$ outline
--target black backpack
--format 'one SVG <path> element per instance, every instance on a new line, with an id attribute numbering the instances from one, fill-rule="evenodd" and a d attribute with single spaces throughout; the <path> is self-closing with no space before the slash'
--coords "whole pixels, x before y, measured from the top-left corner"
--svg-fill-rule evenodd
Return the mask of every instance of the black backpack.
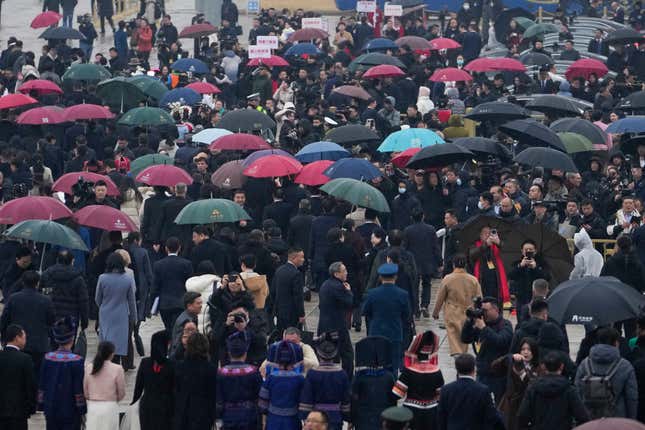
<path id="1" fill-rule="evenodd" d="M 613 389 L 612 380 L 619 366 L 621 359 L 617 359 L 610 367 L 606 375 L 599 375 L 595 373 L 592 361 L 589 357 L 586 362 L 586 376 L 582 378 L 582 393 L 583 401 L 592 418 L 595 419 L 614 416 L 616 405 L 616 394 Z"/>

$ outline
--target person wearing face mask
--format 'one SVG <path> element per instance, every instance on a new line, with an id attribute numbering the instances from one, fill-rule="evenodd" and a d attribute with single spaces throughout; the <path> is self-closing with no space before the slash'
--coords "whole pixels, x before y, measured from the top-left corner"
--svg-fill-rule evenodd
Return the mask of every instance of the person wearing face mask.
<path id="1" fill-rule="evenodd" d="M 396 229 L 402 230 L 412 223 L 412 213 L 415 208 L 422 210 L 421 204 L 417 197 L 407 191 L 408 184 L 404 181 L 398 181 L 398 194 L 392 202 L 391 223 L 390 227 Z"/>
<path id="2" fill-rule="evenodd" d="M 471 6 L 469 2 L 464 2 L 460 8 L 457 13 L 457 18 L 458 24 L 464 25 L 468 25 L 473 19 L 473 11 L 471 10 Z"/>

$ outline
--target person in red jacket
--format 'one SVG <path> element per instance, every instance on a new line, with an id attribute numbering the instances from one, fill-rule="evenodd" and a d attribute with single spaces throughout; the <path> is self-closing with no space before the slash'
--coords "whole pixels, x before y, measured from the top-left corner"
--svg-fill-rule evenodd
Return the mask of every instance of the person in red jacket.
<path id="1" fill-rule="evenodd" d="M 138 55 L 140 59 L 147 63 L 149 59 L 150 53 L 152 49 L 152 42 L 153 34 L 148 22 L 146 19 L 142 19 L 138 31 L 138 43 L 137 45 Z"/>

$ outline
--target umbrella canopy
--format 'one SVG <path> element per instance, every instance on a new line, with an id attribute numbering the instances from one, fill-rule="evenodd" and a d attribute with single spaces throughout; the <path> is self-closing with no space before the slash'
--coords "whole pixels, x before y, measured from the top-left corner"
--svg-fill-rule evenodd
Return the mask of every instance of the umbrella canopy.
<path id="1" fill-rule="evenodd" d="M 271 149 L 271 146 L 262 138 L 256 135 L 241 133 L 237 133 L 220 137 L 211 143 L 209 147 L 210 150 L 227 150 L 250 151 L 265 149 Z"/>
<path id="2" fill-rule="evenodd" d="M 591 74 L 595 74 L 599 78 L 605 76 L 608 72 L 607 66 L 602 62 L 598 60 L 589 58 L 583 58 L 572 63 L 565 72 L 565 77 L 570 81 L 575 78 L 582 77 L 587 80 Z"/>
<path id="3" fill-rule="evenodd" d="M 169 156 L 161 154 L 147 154 L 137 158 L 131 162 L 130 169 L 130 173 L 135 176 L 139 174 L 143 170 L 148 167 L 155 165 L 174 165 L 174 159 L 170 158 Z"/>
<path id="4" fill-rule="evenodd" d="M 186 86 L 186 87 L 200 94 L 218 94 L 222 91 L 214 85 L 210 83 L 202 81 L 197 81 L 199 82 L 194 82 Z"/>
<path id="5" fill-rule="evenodd" d="M 8 94 L 4 96 L 0 97 L 0 110 L 7 109 L 11 109 L 35 104 L 39 101 L 27 95 L 19 93 L 14 94 Z"/>
<path id="6" fill-rule="evenodd" d="M 595 326 L 600 326 L 638 317 L 645 303 L 645 297 L 636 290 L 613 277 L 594 277 L 589 276 L 564 282 L 556 288 L 548 299 L 549 307 L 549 316 L 555 319 L 558 323 L 569 324 L 589 324 Z"/>
<path id="7" fill-rule="evenodd" d="M 260 158 L 255 161 L 243 171 L 246 176 L 258 178 L 277 177 L 287 176 L 297 174 L 301 171 L 303 167 L 302 164 L 292 157 L 288 157 L 281 155 L 270 155 Z"/>
<path id="8" fill-rule="evenodd" d="M 382 193 L 377 189 L 368 183 L 349 178 L 341 178 L 339 179 L 334 179 L 327 183 L 322 185 L 320 189 L 328 194 L 351 203 L 359 207 L 370 208 L 383 213 L 389 213 L 390 209 L 387 201 Z"/>
<path id="9" fill-rule="evenodd" d="M 57 219 L 71 217 L 73 213 L 70 209 L 57 199 L 51 197 L 39 196 L 29 196 L 8 201 L 0 207 L 0 224 L 16 224 L 22 221 L 40 219 L 44 220 Z"/>
<path id="10" fill-rule="evenodd" d="M 463 70 L 457 68 L 447 67 L 449 68 L 438 69 L 430 76 L 429 80 L 435 82 L 439 81 L 440 82 L 464 81 L 468 81 L 472 80 L 472 76 L 467 72 Z"/>
<path id="11" fill-rule="evenodd" d="M 168 88 L 159 81 L 151 77 L 143 75 L 145 76 L 138 76 L 127 78 L 129 82 L 133 83 L 137 87 L 148 97 L 157 101 L 161 100 L 164 94 L 168 92 Z"/>
<path id="12" fill-rule="evenodd" d="M 80 105 L 75 105 L 65 108 L 64 115 L 67 121 L 87 120 L 106 119 L 110 119 L 115 116 L 106 108 L 102 106 L 93 104 L 78 104 Z"/>
<path id="13" fill-rule="evenodd" d="M 178 60 L 171 65 L 171 69 L 174 71 L 185 72 L 190 72 L 200 74 L 207 74 L 210 70 L 207 64 L 200 60 L 192 58 L 183 58 Z"/>
<path id="14" fill-rule="evenodd" d="M 87 38 L 81 32 L 77 30 L 70 27 L 48 27 L 39 37 L 40 39 L 53 40 L 62 40 L 73 39 L 84 40 Z"/>
<path id="15" fill-rule="evenodd" d="M 80 225 L 110 231 L 133 232 L 138 230 L 137 226 L 133 222 L 128 215 L 119 210 L 106 205 L 88 205 L 74 213 L 73 219 Z"/>
<path id="16" fill-rule="evenodd" d="M 404 168 L 413 156 L 417 154 L 422 149 L 418 147 L 414 147 L 407 149 L 391 159 L 392 164 L 399 168 Z"/>
<path id="17" fill-rule="evenodd" d="M 159 102 L 159 107 L 167 107 L 171 104 L 176 103 L 183 105 L 193 106 L 199 103 L 202 99 L 201 94 L 194 90 L 187 87 L 182 87 L 171 90 L 164 94 L 162 98 Z"/>
<path id="18" fill-rule="evenodd" d="M 541 95 L 529 101 L 525 106 L 528 109 L 541 112 L 554 116 L 573 115 L 575 116 L 583 114 L 582 110 L 567 97 L 556 95 Z"/>
<path id="19" fill-rule="evenodd" d="M 321 52 L 314 44 L 310 43 L 297 43 L 289 48 L 284 55 L 287 56 L 317 55 L 321 53 Z"/>
<path id="20" fill-rule="evenodd" d="M 566 149 L 559 138 L 556 133 L 544 125 L 532 119 L 520 119 L 505 123 L 499 126 L 499 130 L 518 140 L 521 143 L 528 146 L 546 146 L 554 148 L 564 152 Z"/>
<path id="21" fill-rule="evenodd" d="M 619 120 L 610 124 L 604 132 L 614 134 L 631 133 L 641 133 L 645 132 L 645 116 L 631 116 Z"/>
<path id="22" fill-rule="evenodd" d="M 107 105 L 119 107 L 121 112 L 123 112 L 125 107 L 132 107 L 136 106 L 141 102 L 145 101 L 147 97 L 142 90 L 129 80 L 123 77 L 117 77 L 100 82 L 98 85 L 96 93 Z"/>
<path id="23" fill-rule="evenodd" d="M 339 145 L 333 142 L 321 141 L 308 144 L 295 154 L 295 158 L 302 163 L 307 163 L 324 160 L 328 160 L 335 161 L 344 158 L 349 157 L 350 153 L 345 149 Z"/>
<path id="24" fill-rule="evenodd" d="M 377 52 L 373 52 L 371 53 L 363 54 L 352 61 L 348 67 L 349 72 L 354 72 L 360 68 L 362 69 L 369 69 L 370 67 L 384 64 L 389 65 L 393 65 L 402 69 L 406 69 L 406 66 L 396 57 Z"/>
<path id="25" fill-rule="evenodd" d="M 111 78 L 111 74 L 107 69 L 102 66 L 90 63 L 84 63 L 82 64 L 74 64 L 69 67 L 63 75 L 62 78 L 63 82 L 72 81 L 100 81 Z"/>
<path id="26" fill-rule="evenodd" d="M 359 99 L 364 100 L 368 100 L 372 97 L 368 92 L 361 87 L 353 85 L 344 85 L 336 88 L 331 92 L 333 92 L 350 97 Z"/>
<path id="27" fill-rule="evenodd" d="M 618 109 L 625 110 L 645 110 L 645 91 L 639 91 L 629 94 L 628 96 L 621 99 L 616 106 Z"/>
<path id="28" fill-rule="evenodd" d="M 363 47 L 361 51 L 369 52 L 378 51 L 397 50 L 398 46 L 395 42 L 389 39 L 385 38 L 376 38 L 367 41 Z"/>
<path id="29" fill-rule="evenodd" d="M 641 43 L 645 40 L 645 36 L 637 31 L 630 28 L 622 28 L 614 31 L 610 33 L 604 40 L 609 44 L 620 44 Z"/>
<path id="30" fill-rule="evenodd" d="M 59 246 L 66 248 L 84 251 L 90 251 L 82 239 L 75 231 L 63 225 L 51 220 L 25 220 L 13 226 L 4 232 L 4 236 L 10 238 L 19 239 Z"/>
<path id="31" fill-rule="evenodd" d="M 64 114 L 64 109 L 56 106 L 45 106 L 30 109 L 20 114 L 16 121 L 18 124 L 25 125 L 40 125 L 59 124 L 67 121 Z"/>
<path id="32" fill-rule="evenodd" d="M 452 140 L 454 143 L 473 152 L 477 158 L 485 158 L 492 156 L 502 160 L 509 161 L 512 159 L 512 155 L 508 148 L 498 142 L 497 140 L 480 137 L 465 137 Z"/>
<path id="33" fill-rule="evenodd" d="M 422 148 L 428 146 L 445 143 L 443 139 L 433 131 L 428 129 L 413 128 L 409 128 L 404 130 L 400 130 L 390 134 L 386 138 L 377 149 L 380 152 L 401 152 L 414 147 Z"/>
<path id="34" fill-rule="evenodd" d="M 243 160 L 234 160 L 223 164 L 211 175 L 211 183 L 221 189 L 233 190 L 241 188 L 246 182 L 247 178 L 243 173 L 244 168 L 243 164 Z"/>
<path id="35" fill-rule="evenodd" d="M 636 135 L 631 138 L 625 141 L 620 141 L 620 148 L 624 154 L 631 154 L 636 155 L 637 153 L 638 146 L 643 145 L 645 146 L 645 135 Z"/>
<path id="36" fill-rule="evenodd" d="M 495 29 L 496 40 L 501 42 L 505 42 L 508 32 L 510 21 L 519 17 L 523 17 L 532 20 L 535 18 L 533 14 L 527 10 L 522 8 L 514 8 L 505 10 L 498 14 L 495 19 L 494 29 Z M 524 30 L 527 27 L 523 27 Z"/>
<path id="37" fill-rule="evenodd" d="M 333 129 L 328 132 L 325 137 L 328 140 L 343 145 L 362 142 L 376 141 L 380 139 L 378 135 L 371 129 L 365 126 L 357 124 L 352 124 L 348 125 L 342 126 Z"/>
<path id="38" fill-rule="evenodd" d="M 435 145 L 424 148 L 410 159 L 406 167 L 413 169 L 422 169 L 430 167 L 443 167 L 458 162 L 464 162 L 475 157 L 471 151 L 453 143 L 447 143 L 440 145 Z"/>
<path id="39" fill-rule="evenodd" d="M 329 34 L 325 31 L 321 29 L 315 28 L 304 28 L 295 31 L 288 36 L 288 41 L 291 42 L 309 41 L 317 39 L 325 39 L 329 38 Z"/>
<path id="40" fill-rule="evenodd" d="M 599 145 L 603 145 L 606 150 L 609 139 L 608 133 L 606 133 L 597 126 L 590 122 L 579 118 L 563 118 L 553 122 L 550 126 L 550 128 L 557 133 L 564 132 L 570 132 L 582 135 L 591 141 L 595 145 L 597 150 Z"/>
<path id="41" fill-rule="evenodd" d="M 182 29 L 179 34 L 179 38 L 193 38 L 191 39 L 199 38 L 213 34 L 218 32 L 217 28 L 209 23 L 201 23 L 188 26 Z"/>
<path id="42" fill-rule="evenodd" d="M 222 223 L 237 222 L 243 220 L 250 220 L 251 218 L 247 212 L 239 205 L 228 199 L 210 198 L 212 199 L 204 199 L 192 202 L 185 206 L 179 213 L 174 221 L 177 224 L 203 224 Z"/>
<path id="43" fill-rule="evenodd" d="M 401 69 L 396 66 L 390 65 L 379 65 L 369 68 L 362 76 L 363 78 L 368 79 L 378 79 L 390 77 L 401 77 L 407 75 Z"/>
<path id="44" fill-rule="evenodd" d="M 119 196 L 120 192 L 118 188 L 111 178 L 105 175 L 89 172 L 71 172 L 61 176 L 60 178 L 53 183 L 52 188 L 53 191 L 62 192 L 69 195 L 73 195 L 73 186 L 81 179 L 87 182 L 95 183 L 99 181 L 104 181 L 107 186 L 107 195 L 114 196 Z"/>
<path id="45" fill-rule="evenodd" d="M 209 128 L 203 130 L 196 134 L 192 138 L 192 142 L 204 144 L 209 145 L 217 139 L 223 136 L 234 134 L 231 131 L 219 128 Z"/>
<path id="46" fill-rule="evenodd" d="M 551 33 L 559 33 L 559 29 L 556 25 L 549 23 L 538 23 L 528 27 L 523 34 L 524 39 L 534 38 L 540 36 Z"/>
<path id="47" fill-rule="evenodd" d="M 508 58 L 493 58 L 481 57 L 473 60 L 464 66 L 464 69 L 470 72 L 482 72 L 501 71 L 522 72 L 526 72 L 526 66 L 516 59 Z"/>
<path id="48" fill-rule="evenodd" d="M 530 116 L 528 111 L 518 105 L 512 103 L 500 102 L 494 101 L 496 102 L 485 102 L 474 107 L 465 117 L 474 121 L 489 121 L 497 123 L 507 122 L 512 120 L 528 118 Z"/>
<path id="49" fill-rule="evenodd" d="M 322 173 L 335 162 L 331 160 L 319 160 L 306 165 L 302 169 L 299 174 L 295 177 L 294 182 L 300 184 L 311 186 L 320 186 L 330 181 L 331 179 Z"/>
<path id="50" fill-rule="evenodd" d="M 568 154 L 583 152 L 589 152 L 594 150 L 594 144 L 588 139 L 584 136 L 580 134 L 571 132 L 559 132 L 558 135 L 564 144 Z"/>
<path id="51" fill-rule="evenodd" d="M 344 158 L 335 162 L 322 173 L 332 179 L 345 178 L 351 178 L 359 180 L 371 180 L 382 176 L 380 170 L 367 160 L 362 158 Z"/>
<path id="52" fill-rule="evenodd" d="M 152 107 L 138 107 L 128 111 L 119 119 L 118 124 L 132 126 L 151 127 L 169 125 L 175 126 L 175 120 L 163 109 Z"/>
<path id="53" fill-rule="evenodd" d="M 545 169 L 555 169 L 567 172 L 576 172 L 578 171 L 570 156 L 560 151 L 549 148 L 541 147 L 532 147 L 524 150 L 514 157 L 514 161 L 521 164 L 533 167 L 541 167 Z"/>
<path id="54" fill-rule="evenodd" d="M 142 170 L 136 177 L 136 181 L 153 186 L 160 186 L 173 187 L 179 183 L 183 183 L 189 185 L 193 183 L 192 177 L 184 170 L 173 165 L 152 165 Z"/>
<path id="55" fill-rule="evenodd" d="M 63 91 L 58 85 L 51 81 L 42 79 L 37 79 L 33 80 L 30 80 L 20 85 L 21 86 L 17 89 L 20 93 L 27 94 L 33 92 L 37 93 L 38 95 L 53 94 L 63 94 Z"/>
<path id="56" fill-rule="evenodd" d="M 430 50 L 454 49 L 461 48 L 460 44 L 452 39 L 448 38 L 440 37 L 441 38 L 436 38 L 430 41 Z"/>
<path id="57" fill-rule="evenodd" d="M 62 17 L 59 13 L 49 10 L 48 11 L 38 14 L 32 21 L 30 25 L 33 29 L 43 28 L 58 24 L 58 23 Z"/>
<path id="58" fill-rule="evenodd" d="M 274 129 L 277 125 L 269 116 L 254 109 L 242 109 L 227 112 L 218 123 L 218 127 L 235 132 L 250 132 L 268 129 Z"/>
<path id="59" fill-rule="evenodd" d="M 261 65 L 264 65 L 272 67 L 278 67 L 289 66 L 289 64 L 286 60 L 279 56 L 272 55 L 268 58 L 255 58 L 248 61 L 247 66 L 253 67 Z"/>
<path id="60" fill-rule="evenodd" d="M 513 18 L 513 19 L 522 30 L 525 30 L 531 26 L 536 24 L 537 23 L 533 20 L 527 17 L 521 16 L 520 16 Z"/>
<path id="61" fill-rule="evenodd" d="M 265 157 L 271 155 L 281 155 L 281 156 L 293 158 L 291 154 L 281 149 L 268 149 L 256 151 L 247 156 L 242 163 L 243 167 L 248 167 L 260 158 Z"/>
<path id="62" fill-rule="evenodd" d="M 645 430 L 645 424 L 641 423 L 637 421 L 625 418 L 603 418 L 590 421 L 576 427 L 574 430 L 603 430 L 607 429 L 618 430 Z"/>
<path id="63" fill-rule="evenodd" d="M 432 46 L 428 40 L 422 37 L 416 36 L 405 36 L 399 38 L 395 40 L 395 44 L 399 47 L 407 45 L 413 50 L 418 51 L 426 51 L 431 50 Z"/>
<path id="64" fill-rule="evenodd" d="M 521 55 L 519 59 L 524 65 L 529 66 L 537 66 L 550 65 L 554 64 L 554 60 L 548 55 L 537 52 L 533 52 L 529 51 Z"/>

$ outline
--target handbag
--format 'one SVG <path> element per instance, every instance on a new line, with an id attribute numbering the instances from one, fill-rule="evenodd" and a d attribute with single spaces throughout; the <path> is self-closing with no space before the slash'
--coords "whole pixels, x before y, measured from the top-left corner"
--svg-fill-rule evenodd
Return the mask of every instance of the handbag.
<path id="1" fill-rule="evenodd" d="M 86 335 L 84 330 L 81 330 L 80 333 L 77 338 L 73 349 L 73 353 L 77 355 L 81 356 L 85 358 L 87 354 L 87 340 Z"/>
<path id="2" fill-rule="evenodd" d="M 137 324 L 133 333 L 134 343 L 137 354 L 141 357 L 145 357 L 145 350 L 144 346 L 143 341 L 139 333 L 139 328 Z"/>

